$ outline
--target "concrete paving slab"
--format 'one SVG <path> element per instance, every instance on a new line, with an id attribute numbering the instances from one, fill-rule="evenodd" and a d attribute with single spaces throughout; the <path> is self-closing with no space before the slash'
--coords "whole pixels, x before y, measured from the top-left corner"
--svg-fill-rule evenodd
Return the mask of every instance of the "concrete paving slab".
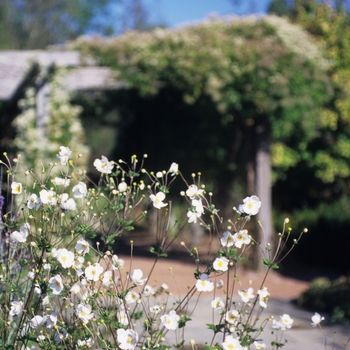
<path id="1" fill-rule="evenodd" d="M 287 313 L 294 319 L 293 327 L 283 332 L 281 339 L 288 341 L 283 348 L 283 350 L 310 350 L 317 349 L 338 350 L 345 349 L 344 344 L 348 344 L 350 350 L 350 326 L 329 325 L 326 318 L 322 323 L 322 329 L 311 327 L 311 318 L 315 312 L 301 309 L 287 299 L 269 299 L 267 308 L 262 314 L 260 318 L 262 320 L 272 315 L 277 321 L 280 315 Z M 191 316 L 192 321 L 187 323 L 185 331 L 185 339 L 188 341 L 192 339 L 198 344 L 198 349 L 201 349 L 203 344 L 211 344 L 213 335 L 213 332 L 207 328 L 206 323 L 213 322 L 213 313 L 210 305 L 212 298 L 204 296 L 199 299 L 199 301 L 193 300 L 189 303 L 189 312 L 196 306 L 195 310 Z M 266 349 L 271 349 L 271 341 L 275 340 L 275 334 L 270 334 L 273 330 L 271 321 L 266 327 L 264 333 L 260 336 L 266 345 Z M 169 331 L 166 337 L 168 344 L 173 344 L 180 341 L 181 337 L 175 338 L 176 331 Z M 222 335 L 218 334 L 214 341 L 222 343 Z M 252 345 L 251 349 L 256 348 Z"/>

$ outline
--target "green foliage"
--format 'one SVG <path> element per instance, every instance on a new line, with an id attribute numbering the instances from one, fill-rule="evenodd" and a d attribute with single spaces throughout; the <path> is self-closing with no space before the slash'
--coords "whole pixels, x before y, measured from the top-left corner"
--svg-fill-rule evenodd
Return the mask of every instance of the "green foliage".
<path id="1" fill-rule="evenodd" d="M 37 127 L 38 121 L 38 115 L 36 105 L 36 94 L 34 88 L 28 88 L 24 98 L 18 102 L 22 112 L 12 121 L 16 131 L 16 136 L 12 143 L 18 153 L 20 153 L 23 161 L 28 166 L 28 170 L 42 168 L 44 160 L 45 166 L 49 166 L 49 160 L 55 159 L 59 147 L 64 144 L 74 144 L 76 152 L 75 157 L 81 159 L 76 165 L 76 173 L 86 166 L 89 153 L 89 148 L 85 144 L 85 136 L 79 116 L 82 110 L 80 106 L 70 104 L 69 94 L 65 89 L 63 77 L 65 72 L 61 70 L 57 70 L 53 75 L 50 85 L 50 99 L 47 108 L 47 122 L 42 129 Z M 55 168 L 51 174 L 61 175 Z"/>
<path id="2" fill-rule="evenodd" d="M 71 47 L 80 49 L 86 58 L 93 57 L 100 65 L 108 65 L 116 70 L 118 80 L 124 81 L 129 90 L 119 91 L 120 110 L 123 115 L 116 151 L 120 154 L 127 149 L 138 154 L 145 151 L 150 154 L 157 154 L 156 166 L 162 166 L 168 156 L 186 166 L 188 158 L 199 169 L 208 169 L 210 190 L 220 189 L 221 201 L 227 199 L 233 179 L 246 179 L 246 168 L 256 153 L 256 132 L 263 125 L 267 124 L 274 143 L 292 145 L 293 152 L 283 152 L 289 157 L 275 157 L 276 178 L 283 176 L 285 169 L 299 162 L 306 144 L 316 136 L 315 124 L 318 124 L 320 107 L 332 97 L 332 87 L 325 72 L 327 64 L 323 58 L 323 53 L 311 37 L 299 27 L 291 24 L 287 20 L 273 16 L 268 16 L 262 19 L 242 18 L 212 19 L 197 25 L 174 29 L 158 29 L 146 33 L 131 31 L 108 41 L 98 38 L 80 38 Z M 186 141 L 185 150 L 179 142 L 180 138 Z M 158 135 L 151 141 L 148 135 Z"/>
<path id="3" fill-rule="evenodd" d="M 275 193 L 284 193 L 284 201 L 287 197 L 288 206 L 277 204 L 281 209 L 288 210 L 301 207 L 300 195 L 309 207 L 316 207 L 320 201 L 336 201 L 343 195 L 347 194 L 350 178 L 350 165 L 349 161 L 350 153 L 349 141 L 350 135 L 350 110 L 349 106 L 350 96 L 350 43 L 348 39 L 350 34 L 350 19 L 349 14 L 343 6 L 332 7 L 325 1 L 320 2 L 315 0 L 305 1 L 294 1 L 294 6 L 290 10 L 290 16 L 295 23 L 299 24 L 314 36 L 320 43 L 324 49 L 325 58 L 328 62 L 328 73 L 335 88 L 335 94 L 328 102 L 320 112 L 317 124 L 317 133 L 311 142 L 305 142 L 301 148 L 295 148 L 296 142 L 292 137 L 287 145 L 280 145 L 273 149 L 273 160 L 280 169 L 277 178 L 280 182 L 276 184 Z"/>
<path id="4" fill-rule="evenodd" d="M 64 1 L 48 0 L 2 0 L 0 6 L 0 49 L 20 49 L 24 50 L 33 49 L 42 49 L 54 44 L 61 44 L 78 36 L 83 34 L 88 31 L 97 30 L 101 33 L 105 33 L 110 32 L 111 27 L 106 17 L 107 13 L 107 7 L 111 1 L 105 0 L 90 1 L 88 0 Z M 99 19 L 105 14 L 103 21 Z"/>
<path id="5" fill-rule="evenodd" d="M 307 227 L 308 231 L 303 238 L 303 244 L 299 245 L 294 249 L 293 254 L 295 260 L 302 264 L 327 271 L 335 270 L 339 273 L 349 273 L 350 260 L 348 252 L 348 247 L 350 243 L 350 238 L 347 233 L 350 226 L 350 219 L 349 215 L 350 209 L 350 203 L 349 199 L 345 197 L 333 203 L 322 202 L 317 206 L 310 208 L 304 208 L 290 212 L 288 216 L 292 219 L 293 227 L 298 228 Z M 276 224 L 285 217 L 285 213 L 275 214 L 275 222 Z M 300 230 L 292 230 L 292 237 L 297 238 Z"/>
<path id="6" fill-rule="evenodd" d="M 350 324 L 350 278 L 341 277 L 331 282 L 328 278 L 318 278 L 313 281 L 308 289 L 300 295 L 297 301 L 298 305 L 310 309 L 317 310 L 320 312 L 326 312 L 331 315 L 330 319 L 332 323 L 337 323 Z"/>

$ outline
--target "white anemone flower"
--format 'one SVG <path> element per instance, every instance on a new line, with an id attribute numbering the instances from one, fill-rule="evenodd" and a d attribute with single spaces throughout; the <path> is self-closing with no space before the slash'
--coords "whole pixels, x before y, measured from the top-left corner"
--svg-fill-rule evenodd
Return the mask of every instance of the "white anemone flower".
<path id="1" fill-rule="evenodd" d="M 231 310 L 226 312 L 225 317 L 226 322 L 232 325 L 236 325 L 238 323 L 239 319 L 240 316 L 239 311 L 235 310 Z"/>
<path id="2" fill-rule="evenodd" d="M 55 177 L 53 181 L 54 185 L 58 186 L 67 187 L 70 185 L 70 180 L 69 178 L 65 178 Z"/>
<path id="3" fill-rule="evenodd" d="M 255 349 L 259 349 L 258 350 L 266 348 L 266 344 L 260 341 L 256 341 L 253 343 L 255 347 Z"/>
<path id="4" fill-rule="evenodd" d="M 251 238 L 248 234 L 248 231 L 244 229 L 245 230 L 241 230 L 234 234 L 233 237 L 235 247 L 240 248 L 242 248 L 243 243 L 244 244 L 248 244 L 251 242 Z"/>
<path id="5" fill-rule="evenodd" d="M 225 257 L 219 257 L 214 260 L 213 265 L 214 270 L 219 271 L 220 271 L 224 272 L 228 270 L 229 261 L 230 260 Z"/>
<path id="6" fill-rule="evenodd" d="M 165 314 L 160 317 L 160 319 L 163 325 L 169 330 L 176 330 L 178 327 L 178 322 L 180 319 L 179 315 L 177 315 L 175 310 L 172 310 L 168 313 L 170 314 Z"/>
<path id="7" fill-rule="evenodd" d="M 64 146 L 60 146 L 60 151 L 56 156 L 60 161 L 62 165 L 66 165 L 70 157 L 72 152 L 69 148 Z"/>
<path id="8" fill-rule="evenodd" d="M 119 328 L 117 331 L 117 339 L 119 343 L 119 348 L 123 350 L 133 350 L 137 346 L 138 340 L 138 336 L 137 332 L 131 329 L 127 329 Z"/>
<path id="9" fill-rule="evenodd" d="M 84 239 L 82 238 L 78 240 L 75 246 L 75 250 L 76 250 L 78 254 L 86 255 L 89 251 L 89 243 Z"/>
<path id="10" fill-rule="evenodd" d="M 261 202 L 258 196 L 252 195 L 254 196 L 246 197 L 243 201 L 243 205 L 242 203 L 241 208 L 245 214 L 250 215 L 255 215 L 258 213 L 261 206 Z"/>
<path id="11" fill-rule="evenodd" d="M 134 291 L 130 291 L 126 294 L 125 298 L 125 302 L 128 304 L 132 304 L 136 302 L 140 297 L 140 295 Z"/>
<path id="12" fill-rule="evenodd" d="M 29 324 L 31 328 L 36 329 L 42 325 L 43 325 L 46 319 L 46 318 L 39 315 L 34 316 L 32 319 L 31 319 Z"/>
<path id="13" fill-rule="evenodd" d="M 125 326 L 129 324 L 129 318 L 128 313 L 124 310 L 120 310 L 117 312 L 117 316 L 118 322 Z"/>
<path id="14" fill-rule="evenodd" d="M 223 350 L 242 350 L 244 349 L 240 344 L 239 340 L 235 338 L 231 335 L 227 335 L 224 342 L 223 341 L 222 346 Z"/>
<path id="15" fill-rule="evenodd" d="M 168 205 L 167 203 L 163 203 L 164 200 L 166 196 L 165 195 L 163 192 L 158 192 L 156 195 L 152 194 L 151 193 L 150 198 L 152 202 L 154 207 L 158 209 L 160 209 Z"/>
<path id="16" fill-rule="evenodd" d="M 113 270 L 118 270 L 122 268 L 125 264 L 125 261 L 122 259 L 118 258 L 118 256 L 117 255 L 113 255 L 112 258 L 112 266 Z"/>
<path id="17" fill-rule="evenodd" d="M 101 156 L 101 159 L 95 159 L 94 163 L 93 164 L 97 170 L 103 174 L 110 174 L 112 171 L 114 167 L 114 164 L 108 160 L 108 158 L 104 156 Z"/>
<path id="18" fill-rule="evenodd" d="M 200 277 L 196 282 L 196 287 L 199 292 L 209 292 L 213 291 L 214 287 L 214 283 L 208 279 L 208 275 L 204 273 L 200 275 Z"/>
<path id="19" fill-rule="evenodd" d="M 30 225 L 28 223 L 22 224 L 19 229 L 19 231 L 15 231 L 10 234 L 10 237 L 12 241 L 16 241 L 20 243 L 22 243 L 26 242 L 27 238 L 30 233 Z"/>
<path id="20" fill-rule="evenodd" d="M 91 305 L 79 304 L 76 309 L 76 312 L 78 317 L 83 323 L 87 324 L 94 316 L 93 312 L 92 311 Z"/>
<path id="21" fill-rule="evenodd" d="M 316 312 L 311 318 L 312 321 L 311 326 L 315 327 L 321 323 L 324 319 L 324 317 L 320 317 L 322 316 Z"/>
<path id="22" fill-rule="evenodd" d="M 59 177 L 55 177 L 53 180 L 54 185 L 57 186 L 68 187 L 70 183 L 70 179 L 69 179 L 65 177 L 66 178 Z"/>
<path id="23" fill-rule="evenodd" d="M 225 304 L 222 298 L 220 297 L 216 297 L 211 303 L 211 307 L 215 309 L 220 311 L 224 309 L 225 308 Z"/>
<path id="24" fill-rule="evenodd" d="M 118 186 L 118 190 L 122 193 L 126 191 L 127 191 L 128 187 L 127 183 L 123 181 L 119 183 Z"/>
<path id="25" fill-rule="evenodd" d="M 12 194 L 21 194 L 22 192 L 22 184 L 18 182 L 12 182 L 11 186 Z"/>
<path id="26" fill-rule="evenodd" d="M 51 314 L 46 316 L 45 319 L 45 324 L 48 329 L 54 328 L 55 327 L 57 323 L 58 317 L 56 312 L 52 312 Z"/>
<path id="27" fill-rule="evenodd" d="M 40 198 L 35 194 L 31 194 L 28 199 L 27 204 L 27 206 L 29 209 L 33 209 L 38 210 L 42 204 Z"/>
<path id="28" fill-rule="evenodd" d="M 85 270 L 85 275 L 87 280 L 91 280 L 95 282 L 99 280 L 100 276 L 103 272 L 103 267 L 98 263 L 96 263 L 92 265 L 87 266 Z"/>
<path id="29" fill-rule="evenodd" d="M 12 303 L 11 301 L 11 306 L 10 313 L 9 311 L 10 316 L 16 316 L 20 314 L 23 310 L 23 307 L 24 305 L 22 301 L 13 301 Z"/>
<path id="30" fill-rule="evenodd" d="M 225 247 L 230 247 L 234 245 L 234 240 L 233 236 L 229 231 L 225 231 L 223 234 L 223 236 L 220 240 L 222 246 Z"/>
<path id="31" fill-rule="evenodd" d="M 259 296 L 259 303 L 262 308 L 266 308 L 267 306 L 267 302 L 270 295 L 266 287 L 265 287 L 260 290 L 259 289 L 257 293 Z"/>
<path id="32" fill-rule="evenodd" d="M 169 169 L 169 173 L 171 173 L 171 176 L 175 176 L 178 172 L 179 165 L 177 163 L 173 162 L 170 167 Z"/>
<path id="33" fill-rule="evenodd" d="M 40 199 L 43 204 L 51 205 L 53 206 L 57 204 L 57 199 L 55 191 L 49 190 L 44 189 L 39 192 Z"/>
<path id="34" fill-rule="evenodd" d="M 252 287 L 249 288 L 245 290 L 239 290 L 238 293 L 244 303 L 248 303 L 250 300 L 255 298 L 254 294 L 254 291 Z"/>
<path id="35" fill-rule="evenodd" d="M 77 206 L 73 198 L 69 198 L 69 196 L 67 193 L 63 193 L 63 194 L 59 196 L 59 199 L 61 206 L 62 209 L 68 211 L 75 211 L 77 208 Z"/>
<path id="36" fill-rule="evenodd" d="M 154 305 L 149 308 L 150 312 L 154 314 L 158 314 L 161 310 L 162 309 L 161 306 L 157 305 Z"/>
<path id="37" fill-rule="evenodd" d="M 189 186 L 189 187 L 186 191 L 186 195 L 191 199 L 197 199 L 201 196 L 203 195 L 204 190 L 202 189 L 197 189 L 199 188 L 195 185 L 193 184 Z"/>
<path id="38" fill-rule="evenodd" d="M 149 297 L 155 294 L 156 292 L 156 291 L 152 286 L 148 285 L 146 285 L 143 290 L 142 294 L 147 297 Z"/>
<path id="39" fill-rule="evenodd" d="M 88 192 L 86 184 L 82 182 L 79 182 L 78 184 L 73 187 L 72 191 L 75 198 L 82 198 L 86 197 L 86 196 Z"/>
<path id="40" fill-rule="evenodd" d="M 113 280 L 112 276 L 112 271 L 108 270 L 103 273 L 102 285 L 106 287 L 108 287 L 112 284 Z"/>
<path id="41" fill-rule="evenodd" d="M 272 328 L 279 330 L 285 330 L 291 328 L 294 321 L 288 314 L 282 314 L 284 315 L 280 316 L 280 321 L 273 320 Z"/>
<path id="42" fill-rule="evenodd" d="M 282 314 L 284 315 L 280 316 L 281 323 L 288 329 L 291 328 L 294 321 L 290 316 L 291 315 L 286 314 Z"/>
<path id="43" fill-rule="evenodd" d="M 49 283 L 51 290 L 52 288 L 52 293 L 55 295 L 59 295 L 63 289 L 64 287 L 61 276 L 59 275 L 57 275 L 51 278 L 50 277 Z"/>
<path id="44" fill-rule="evenodd" d="M 56 255 L 57 260 L 59 261 L 62 267 L 66 269 L 72 267 L 72 266 L 74 263 L 74 258 L 75 260 L 74 253 L 70 251 L 65 248 L 63 248 L 56 251 L 57 254 Z"/>
<path id="45" fill-rule="evenodd" d="M 136 285 L 140 286 L 144 284 L 147 280 L 147 278 L 143 278 L 143 273 L 141 269 L 134 269 L 133 273 L 130 274 L 129 277 L 132 282 Z"/>

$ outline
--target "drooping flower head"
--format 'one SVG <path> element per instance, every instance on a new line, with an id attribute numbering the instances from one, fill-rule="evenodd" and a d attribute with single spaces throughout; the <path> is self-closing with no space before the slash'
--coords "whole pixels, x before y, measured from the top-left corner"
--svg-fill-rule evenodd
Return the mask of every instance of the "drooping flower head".
<path id="1" fill-rule="evenodd" d="M 179 167 L 177 163 L 173 162 L 170 167 L 169 169 L 169 173 L 171 173 L 171 176 L 175 176 L 176 175 L 178 171 L 178 167 Z"/>
<path id="2" fill-rule="evenodd" d="M 316 312 L 311 318 L 312 321 L 311 326 L 315 327 L 321 323 L 324 318 L 325 317 L 321 317 L 321 315 Z"/>
<path id="3" fill-rule="evenodd" d="M 72 191 L 75 198 L 82 198 L 86 197 L 86 196 L 88 192 L 86 184 L 82 182 L 79 182 L 78 184 L 73 187 Z"/>

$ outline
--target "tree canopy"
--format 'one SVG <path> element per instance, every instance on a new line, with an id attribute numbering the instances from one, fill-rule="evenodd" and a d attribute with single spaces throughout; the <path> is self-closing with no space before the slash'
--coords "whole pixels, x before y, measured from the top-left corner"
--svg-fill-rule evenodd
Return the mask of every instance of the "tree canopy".
<path id="1" fill-rule="evenodd" d="M 109 0 L 98 0 L 94 1 L 84 0 L 77 0 L 73 1 L 65 0 L 2 0 L 0 4 L 0 49 L 41 49 L 54 44 L 61 44 L 87 32 L 96 30 L 100 33 L 105 34 L 112 32 L 111 24 L 106 17 L 102 18 L 108 9 Z"/>
<path id="2" fill-rule="evenodd" d="M 321 113 L 321 108 L 333 93 L 326 71 L 328 64 L 319 48 L 310 35 L 285 19 L 274 16 L 267 16 L 262 18 L 250 17 L 239 19 L 234 17 L 209 19 L 200 24 L 172 30 L 160 29 L 145 33 L 131 31 L 113 39 L 106 40 L 99 38 L 78 40 L 75 45 L 87 55 L 93 55 L 97 62 L 113 67 L 119 74 L 119 79 L 125 82 L 130 91 L 137 91 L 129 105 L 133 121 L 120 134 L 119 149 L 138 154 L 145 152 L 157 155 L 163 163 L 171 156 L 175 156 L 172 160 L 205 170 L 210 169 L 210 188 L 219 193 L 223 205 L 227 204 L 234 178 L 244 178 L 243 195 L 256 194 L 264 204 L 258 215 L 266 234 L 260 233 L 258 239 L 264 247 L 271 239 L 273 229 L 271 219 L 271 152 L 273 156 L 274 166 L 287 168 L 301 161 L 302 149 L 315 138 Z M 286 153 L 290 157 L 286 164 Z M 146 151 L 151 147 L 152 152 Z"/>

